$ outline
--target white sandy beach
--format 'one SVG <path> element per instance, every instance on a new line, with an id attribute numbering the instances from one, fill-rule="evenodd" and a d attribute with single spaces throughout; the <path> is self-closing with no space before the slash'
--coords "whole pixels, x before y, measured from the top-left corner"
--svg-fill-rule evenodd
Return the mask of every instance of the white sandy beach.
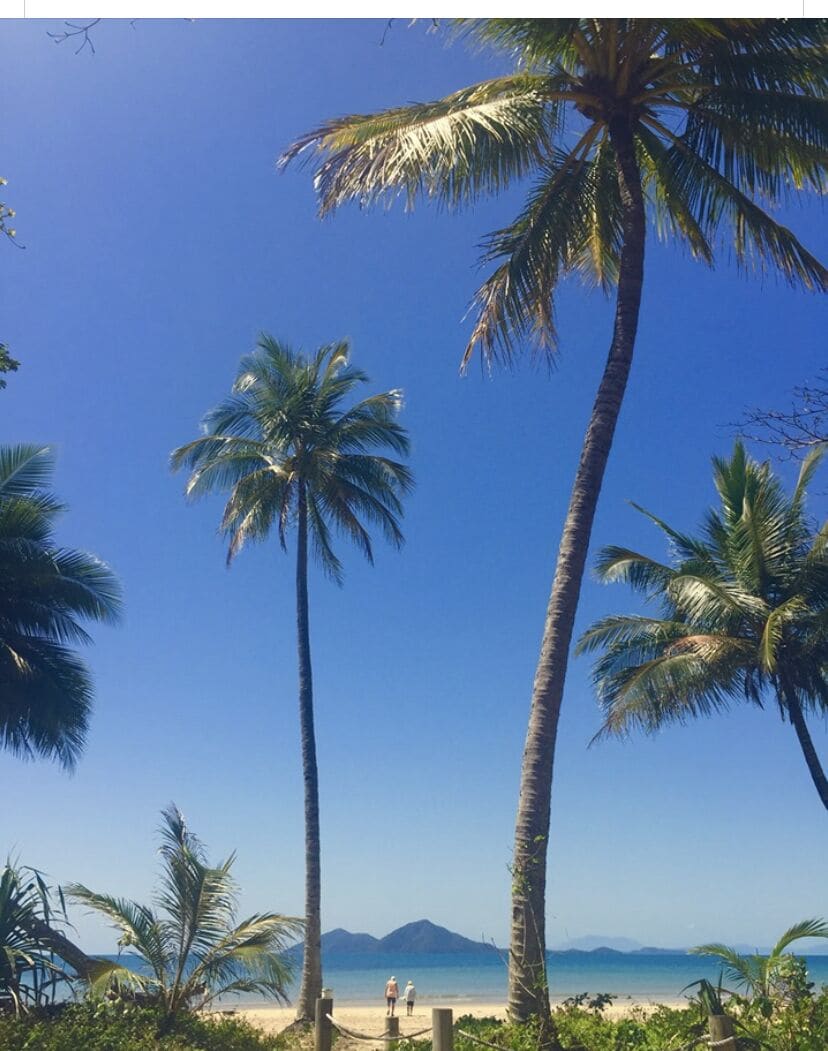
<path id="1" fill-rule="evenodd" d="M 506 1006 L 502 1003 L 491 1003 L 465 1002 L 432 1004 L 424 1002 L 416 1005 L 414 1014 L 409 1018 L 404 1011 L 399 1015 L 401 1036 L 414 1033 L 431 1025 L 431 1010 L 433 1006 L 453 1008 L 455 1020 L 462 1015 L 506 1019 Z M 375 1035 L 379 1038 L 385 1029 L 386 1012 L 383 1004 L 371 1005 L 343 1003 L 334 1007 L 334 1016 L 346 1028 L 368 1035 Z M 293 1022 L 296 1008 L 264 1005 L 260 1007 L 240 1007 L 236 1012 L 267 1032 L 278 1033 Z M 605 1010 L 605 1017 L 620 1017 L 627 1014 L 635 1007 L 651 1010 L 656 1004 L 651 1001 L 622 998 Z M 687 1005 L 687 1000 L 670 1001 L 669 1006 L 682 1007 Z"/>

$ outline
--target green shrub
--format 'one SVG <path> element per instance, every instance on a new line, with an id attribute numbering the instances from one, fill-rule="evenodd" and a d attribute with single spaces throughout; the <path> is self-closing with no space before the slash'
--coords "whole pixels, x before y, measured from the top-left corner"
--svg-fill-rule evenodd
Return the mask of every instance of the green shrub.
<path id="1" fill-rule="evenodd" d="M 650 1010 L 633 1007 L 624 1018 L 607 1018 L 597 1009 L 586 1009 L 574 1001 L 555 1009 L 554 1018 L 562 1047 L 582 1051 L 661 1051 L 693 1045 L 700 1051 L 706 1047 L 707 1022 L 706 1013 L 697 1002 L 678 1009 L 662 1005 Z M 792 969 L 785 1001 L 775 1001 L 769 1018 L 760 999 L 734 998 L 725 1007 L 736 1021 L 739 1051 L 826 1051 L 828 1047 L 828 988 L 814 997 Z M 477 1038 L 510 1051 L 537 1051 L 539 1045 L 537 1027 L 531 1024 L 521 1026 L 504 1023 L 493 1018 L 481 1019 L 463 1016 L 456 1022 L 455 1051 L 486 1051 L 456 1031 L 462 1030 Z"/>
<path id="2" fill-rule="evenodd" d="M 204 1017 L 184 1014 L 178 1019 L 172 1032 L 159 1039 L 157 1034 L 161 1016 L 154 1010 L 132 1006 L 84 1003 L 69 1006 L 54 1017 L 30 1015 L 18 1018 L 12 1016 L 0 1017 L 0 1051 L 284 1051 L 286 1045 L 283 1038 L 264 1034 L 244 1020 L 231 1017 Z"/>

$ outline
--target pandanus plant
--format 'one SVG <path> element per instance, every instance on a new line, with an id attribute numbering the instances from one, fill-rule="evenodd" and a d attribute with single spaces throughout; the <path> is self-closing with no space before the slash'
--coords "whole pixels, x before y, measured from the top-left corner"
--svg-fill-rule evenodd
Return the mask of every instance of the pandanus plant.
<path id="1" fill-rule="evenodd" d="M 51 931 L 50 924 L 65 918 L 62 895 L 58 891 L 59 903 L 57 910 L 53 904 L 52 893 L 40 872 L 15 864 L 9 859 L 0 873 L 0 1011 L 4 1007 L 3 1000 L 10 1001 L 12 1010 L 18 1014 L 53 1000 L 58 982 L 71 980 L 50 946 L 38 933 L 44 929 Z"/>

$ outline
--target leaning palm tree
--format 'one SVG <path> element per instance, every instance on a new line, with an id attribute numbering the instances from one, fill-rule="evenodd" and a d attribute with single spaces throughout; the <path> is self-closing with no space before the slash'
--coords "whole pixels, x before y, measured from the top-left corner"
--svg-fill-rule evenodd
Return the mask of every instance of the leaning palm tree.
<path id="1" fill-rule="evenodd" d="M 305 797 L 306 888 L 304 956 L 296 1018 L 311 1021 L 322 984 L 319 795 L 314 722 L 308 600 L 308 543 L 328 576 L 341 583 L 343 568 L 332 547 L 332 527 L 354 542 L 371 563 L 374 549 L 365 523 L 377 525 L 391 543 L 399 547 L 403 540 L 399 522 L 402 511 L 401 497 L 413 483 L 408 467 L 373 450 L 388 448 L 404 456 L 408 451 L 408 437 L 396 418 L 401 402 L 399 390 L 374 395 L 346 408 L 342 402 L 368 377 L 348 364 L 349 349 L 346 343 L 329 344 L 308 357 L 265 334 L 254 353 L 242 359 L 232 395 L 204 417 L 205 435 L 172 453 L 172 467 L 192 469 L 186 492 L 192 498 L 217 490 L 230 490 L 220 529 L 229 537 L 228 564 L 247 542 L 265 540 L 275 528 L 284 550 L 289 529 L 296 526 L 296 596 L 299 676 L 299 709 Z"/>
<path id="2" fill-rule="evenodd" d="M 208 865 L 202 843 L 189 829 L 180 811 L 172 804 L 162 811 L 161 842 L 162 878 L 157 900 L 160 911 L 120 897 L 97 893 L 78 883 L 66 886 L 67 895 L 109 919 L 119 933 L 119 947 L 139 956 L 145 966 L 138 971 L 118 959 L 97 961 L 89 978 L 91 993 L 101 995 L 116 990 L 138 995 L 161 1008 L 161 1030 L 168 1030 L 182 1011 L 203 1009 L 222 996 L 249 992 L 285 1002 L 292 971 L 284 950 L 302 928 L 301 920 L 274 913 L 255 914 L 237 924 L 236 918 L 237 886 L 231 874 L 235 854 L 215 866 Z"/>
<path id="3" fill-rule="evenodd" d="M 662 235 L 684 242 L 693 257 L 712 266 L 717 247 L 728 240 L 740 266 L 777 269 L 791 284 L 823 290 L 828 283 L 827 271 L 769 211 L 799 188 L 822 188 L 828 132 L 825 49 L 828 25 L 819 20 L 494 19 L 461 24 L 478 41 L 514 56 L 516 72 L 465 88 L 439 101 L 332 120 L 298 140 L 281 159 L 322 157 L 314 177 L 323 216 L 350 199 L 366 205 L 402 194 L 411 206 L 419 194 L 447 207 L 467 205 L 528 175 L 535 178 L 524 208 L 512 224 L 489 235 L 482 259 L 495 267 L 474 298 L 476 317 L 463 361 L 479 346 L 486 358 L 510 358 L 520 344 L 531 341 L 549 351 L 555 347 L 554 296 L 561 279 L 575 273 L 607 289 L 617 284 L 615 319 L 608 357 L 587 429 L 563 531 L 534 683 L 522 771 L 514 850 L 509 1005 L 513 1018 L 549 1013 L 545 966 L 545 883 L 553 759 L 569 649 L 595 510 L 632 360 L 642 292 L 647 218 Z"/>
<path id="4" fill-rule="evenodd" d="M 753 461 L 738 442 L 730 460 L 714 459 L 714 478 L 722 506 L 708 513 L 701 536 L 686 535 L 644 511 L 664 531 L 677 557 L 671 565 L 625 548 L 608 547 L 600 555 L 597 572 L 603 581 L 624 581 L 661 606 L 660 616 L 620 615 L 600 619 L 579 641 L 579 651 L 599 651 L 593 674 L 606 719 L 601 733 L 622 735 L 637 727 L 651 732 L 668 723 L 713 714 L 740 700 L 760 706 L 769 695 L 775 700 L 781 716 L 792 724 L 822 804 L 828 809 L 828 784 L 805 719 L 806 712 L 828 713 L 828 521 L 814 532 L 805 510 L 807 487 L 825 450 L 815 450 L 804 460 L 793 494 L 788 497 L 767 463 Z"/>
<path id="5" fill-rule="evenodd" d="M 690 949 L 691 953 L 712 957 L 724 964 L 724 976 L 727 981 L 741 989 L 749 996 L 771 1001 L 786 990 L 786 963 L 791 957 L 787 951 L 793 942 L 806 938 L 828 938 L 828 924 L 822 919 L 808 919 L 795 924 L 784 933 L 766 956 L 758 953 L 747 955 L 738 953 L 735 949 L 720 943 L 710 943 Z"/>
<path id="6" fill-rule="evenodd" d="M 116 622 L 120 609 L 120 586 L 110 569 L 93 554 L 57 547 L 53 533 L 55 519 L 65 509 L 48 490 L 54 465 L 51 449 L 41 445 L 0 446 L 0 746 L 26 758 L 36 756 L 55 759 L 68 770 L 74 767 L 83 748 L 91 709 L 92 684 L 88 669 L 69 645 L 91 641 L 81 621 Z"/>

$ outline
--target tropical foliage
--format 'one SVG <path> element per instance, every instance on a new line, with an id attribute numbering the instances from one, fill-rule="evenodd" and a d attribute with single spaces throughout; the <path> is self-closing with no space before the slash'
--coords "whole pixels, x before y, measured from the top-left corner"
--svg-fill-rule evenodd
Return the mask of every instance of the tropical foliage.
<path id="1" fill-rule="evenodd" d="M 91 641 L 81 622 L 85 621 L 116 622 L 120 609 L 120 586 L 110 569 L 94 555 L 57 546 L 53 533 L 55 520 L 65 509 L 48 489 L 54 466 L 51 449 L 39 445 L 0 446 L 0 745 L 18 756 L 52 758 L 68 769 L 74 767 L 85 742 L 92 700 L 92 682 L 87 668 L 70 646 Z"/>
<path id="2" fill-rule="evenodd" d="M 803 462 L 794 491 L 789 497 L 767 463 L 753 461 L 739 442 L 729 460 L 714 458 L 712 468 L 721 506 L 708 512 L 700 537 L 679 532 L 648 512 L 643 512 L 664 532 L 676 555 L 672 565 L 622 547 L 606 547 L 598 559 L 598 575 L 604 581 L 624 581 L 661 607 L 661 616 L 613 615 L 600 620 L 585 633 L 579 644 L 580 651 L 600 651 L 593 675 L 605 717 L 603 734 L 623 734 L 636 727 L 652 732 L 665 724 L 713 714 L 740 699 L 761 706 L 769 694 L 775 698 L 781 715 L 792 723 L 822 803 L 828 808 L 828 785 L 805 721 L 805 712 L 828 712 L 828 522 L 815 531 L 806 512 L 807 489 L 825 450 L 814 450 Z"/>
<path id="3" fill-rule="evenodd" d="M 789 997 L 791 990 L 791 975 L 790 964 L 797 960 L 787 951 L 793 943 L 802 939 L 828 938 L 828 924 L 819 919 L 808 919 L 795 924 L 783 934 L 767 955 L 758 954 L 744 955 L 721 943 L 706 944 L 689 950 L 696 954 L 712 957 L 723 962 L 723 979 L 750 998 L 758 998 L 771 1003 L 781 1001 Z"/>
<path id="4" fill-rule="evenodd" d="M 567 1048 L 589 1051 L 687 1051 L 709 1045 L 707 1008 L 695 998 L 684 1009 L 662 1005 L 652 1008 L 633 1006 L 622 1017 L 598 1010 L 589 1010 L 570 1002 L 555 1009 L 554 1020 L 562 1044 Z M 736 1051 L 823 1051 L 828 1044 L 828 989 L 816 992 L 807 983 L 795 998 L 773 1003 L 770 1015 L 760 1013 L 760 1001 L 742 997 L 731 998 L 727 1010 L 735 1023 Z M 492 1019 L 480 1019 L 467 1016 L 457 1019 L 455 1030 L 456 1051 L 477 1051 L 479 1039 L 507 1051 L 537 1051 L 540 1033 L 537 1023 L 511 1025 Z M 430 1041 L 415 1041 L 416 1051 L 429 1051 Z"/>
<path id="5" fill-rule="evenodd" d="M 19 367 L 20 363 L 10 355 L 9 350 L 6 344 L 0 342 L 0 390 L 5 389 L 7 384 L 4 374 L 17 371 Z M 3 205 L 0 205 L 1 210 Z"/>
<path id="6" fill-rule="evenodd" d="M 161 849 L 162 874 L 156 909 L 122 898 L 96 892 L 80 884 L 67 885 L 67 895 L 107 918 L 119 933 L 119 947 L 140 958 L 143 967 L 133 967 L 122 959 L 97 961 L 89 982 L 92 994 L 139 994 L 142 1002 L 159 1005 L 163 1029 L 169 1029 L 182 1011 L 203 1009 L 219 997 L 239 993 L 251 993 L 284 1001 L 292 970 L 283 952 L 302 929 L 301 920 L 274 913 L 255 914 L 237 923 L 236 912 L 237 887 L 231 873 L 235 854 L 215 866 L 208 865 L 202 843 L 188 828 L 179 810 L 172 804 L 162 812 Z"/>
<path id="7" fill-rule="evenodd" d="M 311 1020 L 321 987 L 321 888 L 318 775 L 315 738 L 308 602 L 308 542 L 326 574 L 341 583 L 343 568 L 333 548 L 333 530 L 347 537 L 373 563 L 373 544 L 367 525 L 377 526 L 395 547 L 401 544 L 402 497 L 412 486 L 412 475 L 404 463 L 377 452 L 386 448 L 403 457 L 408 451 L 408 437 L 397 419 L 402 393 L 396 390 L 373 395 L 347 408 L 343 403 L 368 377 L 350 365 L 347 343 L 326 345 L 309 357 L 268 336 L 262 336 L 256 351 L 242 359 L 232 395 L 204 417 L 204 436 L 173 452 L 172 467 L 192 469 L 186 493 L 193 498 L 215 491 L 230 491 L 220 528 L 229 537 L 228 563 L 248 541 L 264 541 L 275 529 L 284 550 L 289 529 L 297 528 L 296 594 L 299 677 L 299 704 L 305 796 L 306 863 L 306 925 L 301 986 L 296 1010 L 300 1019 Z"/>
<path id="8" fill-rule="evenodd" d="M 549 1015 L 545 962 L 545 883 L 554 750 L 572 632 L 595 511 L 632 360 L 642 293 L 646 225 L 684 245 L 692 256 L 710 265 L 725 245 L 742 268 L 778 270 L 792 285 L 823 290 L 828 286 L 828 271 L 772 213 L 797 189 L 822 190 L 828 134 L 825 51 L 828 25 L 819 19 L 520 19 L 460 20 L 460 31 L 515 58 L 515 72 L 462 89 L 438 101 L 331 120 L 296 141 L 283 156 L 284 164 L 300 157 L 316 162 L 315 184 L 323 216 L 351 199 L 365 205 L 402 195 L 410 206 L 419 195 L 449 207 L 470 204 L 527 176 L 534 181 L 515 220 L 484 241 L 483 263 L 493 268 L 473 300 L 475 319 L 463 361 L 479 346 L 486 358 L 510 356 L 526 342 L 553 349 L 556 339 L 554 299 L 561 280 L 574 273 L 607 289 L 618 286 L 612 342 L 586 434 L 565 523 L 534 684 L 521 779 L 513 861 L 509 1004 L 513 1018 Z"/>
<path id="9" fill-rule="evenodd" d="M 241 1018 L 186 1014 L 178 1017 L 168 1032 L 158 1034 L 164 1017 L 158 1010 L 121 1002 L 89 1001 L 82 1003 L 65 1005 L 62 1010 L 46 1015 L 37 1011 L 19 1018 L 0 1016 L 0 1046 L 5 1051 L 286 1051 L 288 1044 L 282 1036 L 267 1035 Z"/>
<path id="10" fill-rule="evenodd" d="M 401 194 L 411 206 L 420 195 L 451 207 L 469 204 L 528 175 L 535 180 L 523 210 L 513 223 L 489 236 L 483 259 L 498 265 L 476 294 L 478 314 L 466 354 L 478 343 L 486 353 L 510 352 L 514 342 L 527 338 L 555 344 L 553 296 L 560 278 L 574 271 L 606 287 L 618 279 L 625 237 L 625 189 L 618 180 L 618 167 L 629 158 L 653 223 L 661 234 L 681 239 L 694 257 L 712 264 L 724 230 L 740 265 L 777 267 L 790 281 L 817 288 L 826 287 L 826 270 L 768 210 L 799 188 L 823 189 L 827 137 L 824 52 L 828 31 L 822 20 L 722 19 L 718 20 L 584 19 L 462 19 L 458 27 L 475 41 L 515 56 L 515 73 L 477 84 L 434 102 L 333 119 L 297 140 L 283 155 L 283 164 L 299 157 L 322 158 L 314 174 L 322 215 L 353 199 L 364 206 Z"/>
<path id="11" fill-rule="evenodd" d="M 13 864 L 9 860 L 0 873 L 0 1012 L 9 1007 L 16 1015 L 54 1001 L 59 981 L 68 978 L 51 949 L 31 930 L 42 924 L 49 924 L 66 917 L 61 898 L 57 912 L 53 905 L 52 894 L 41 873 L 35 870 Z"/>

